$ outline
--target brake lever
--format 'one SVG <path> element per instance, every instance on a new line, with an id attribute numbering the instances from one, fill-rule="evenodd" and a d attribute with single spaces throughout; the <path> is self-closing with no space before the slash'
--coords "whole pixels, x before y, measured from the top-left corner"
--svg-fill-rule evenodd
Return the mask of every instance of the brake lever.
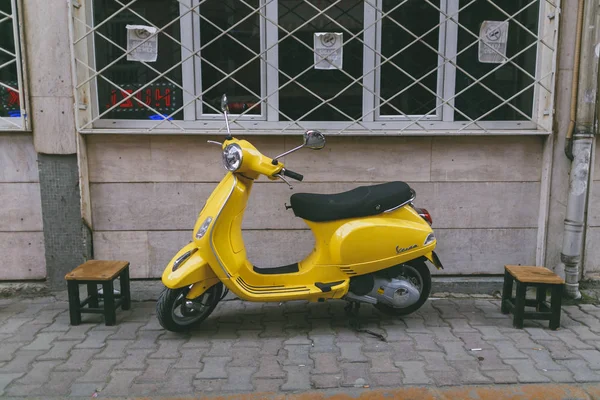
<path id="1" fill-rule="evenodd" d="M 222 147 L 222 143 L 215 141 L 211 140 L 207 140 L 207 143 L 214 144 L 218 145 Z"/>
<path id="2" fill-rule="evenodd" d="M 279 178 L 285 182 L 289 186 L 290 190 L 293 190 L 293 187 L 289 181 L 285 178 L 284 178 L 282 174 L 275 174 L 274 176 L 278 177 Z"/>

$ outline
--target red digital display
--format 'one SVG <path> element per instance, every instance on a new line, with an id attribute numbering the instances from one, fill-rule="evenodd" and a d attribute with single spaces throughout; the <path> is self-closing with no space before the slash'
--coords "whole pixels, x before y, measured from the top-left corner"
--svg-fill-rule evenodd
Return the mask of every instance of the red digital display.
<path id="1" fill-rule="evenodd" d="M 176 98 L 176 86 L 162 83 L 143 87 L 140 91 L 140 85 L 122 85 L 120 89 L 112 89 L 108 98 L 105 108 L 117 112 L 121 111 L 138 112 L 152 112 L 149 107 L 162 112 L 173 112 L 178 108 Z M 133 96 L 129 97 L 132 93 L 136 93 Z"/>

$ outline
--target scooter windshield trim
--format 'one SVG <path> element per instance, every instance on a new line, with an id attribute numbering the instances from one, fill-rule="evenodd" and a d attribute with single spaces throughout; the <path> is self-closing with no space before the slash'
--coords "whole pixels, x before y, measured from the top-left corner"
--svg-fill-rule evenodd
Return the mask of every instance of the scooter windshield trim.
<path id="1" fill-rule="evenodd" d="M 209 240 L 211 249 L 220 266 L 227 277 L 230 278 L 231 276 L 225 268 L 218 255 L 214 247 L 213 242 L 213 235 L 214 229 L 223 209 L 228 202 L 234 191 L 238 181 L 235 175 L 232 174 L 234 181 L 230 192 L 223 204 L 221 208 L 213 221 Z"/>

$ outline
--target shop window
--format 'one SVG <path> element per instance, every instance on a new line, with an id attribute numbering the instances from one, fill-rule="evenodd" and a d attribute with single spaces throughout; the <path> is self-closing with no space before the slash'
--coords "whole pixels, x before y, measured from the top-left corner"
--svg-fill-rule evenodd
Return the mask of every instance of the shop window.
<path id="1" fill-rule="evenodd" d="M 553 98 L 553 63 L 555 58 L 557 18 L 542 18 L 559 12 L 551 0 L 370 0 L 138 0 L 128 3 L 121 0 L 88 0 L 93 8 L 93 35 L 85 34 L 95 50 L 90 61 L 97 101 L 95 112 L 83 128 L 91 130 L 121 127 L 211 133 L 224 129 L 218 101 L 223 93 L 228 93 L 234 129 L 285 133 L 310 128 L 319 128 L 339 133 L 394 134 L 423 132 L 441 134 L 465 130 L 476 133 L 512 130 L 549 132 L 551 124 L 552 104 L 542 110 L 540 98 Z M 158 29 L 158 52 L 156 61 L 143 62 L 129 60 L 127 54 L 127 25 L 145 25 Z M 322 56 L 336 40 L 340 48 L 336 56 Z M 331 67 L 318 67 L 321 62 L 329 62 Z M 331 41 L 319 43 L 324 34 Z"/>
<path id="2" fill-rule="evenodd" d="M 26 116 L 21 71 L 20 38 L 18 29 L 16 1 L 0 0 L 0 130 L 20 130 L 26 128 L 25 123 Z"/>

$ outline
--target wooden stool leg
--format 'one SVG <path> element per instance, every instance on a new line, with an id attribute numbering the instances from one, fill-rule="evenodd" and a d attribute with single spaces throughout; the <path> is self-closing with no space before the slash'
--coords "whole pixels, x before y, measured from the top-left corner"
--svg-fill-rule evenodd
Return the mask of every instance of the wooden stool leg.
<path id="1" fill-rule="evenodd" d="M 116 324 L 116 317 L 115 302 L 114 287 L 113 280 L 104 282 L 103 283 L 104 309 L 105 325 L 112 326 Z"/>
<path id="2" fill-rule="evenodd" d="M 503 289 L 502 293 L 501 312 L 504 314 L 508 314 L 510 311 L 509 306 L 506 302 L 511 300 L 512 295 L 513 281 L 512 275 L 506 270 L 505 271 Z"/>
<path id="3" fill-rule="evenodd" d="M 129 310 L 131 306 L 130 283 L 129 271 L 129 267 L 127 267 L 120 273 L 120 284 L 122 303 L 122 307 L 121 305 L 122 310 Z"/>
<path id="4" fill-rule="evenodd" d="M 562 299 L 562 293 L 563 285 L 555 285 L 552 287 L 551 298 L 551 312 L 552 312 L 550 321 L 549 325 L 550 329 L 555 330 L 559 328 L 560 324 L 561 305 Z"/>
<path id="5" fill-rule="evenodd" d="M 89 303 L 90 308 L 97 308 L 99 307 L 98 300 L 98 293 L 97 284 L 93 283 L 88 283 L 87 286 L 87 293 L 90 298 L 91 296 Z"/>
<path id="6" fill-rule="evenodd" d="M 516 295 L 514 311 L 513 326 L 516 328 L 521 329 L 523 328 L 524 312 L 526 292 L 526 284 L 517 281 L 516 288 Z"/>
<path id="7" fill-rule="evenodd" d="M 77 281 L 71 280 L 67 283 L 68 287 L 69 309 L 70 319 L 70 323 L 75 326 L 80 324 L 81 322 L 80 300 L 79 295 L 79 286 Z"/>

